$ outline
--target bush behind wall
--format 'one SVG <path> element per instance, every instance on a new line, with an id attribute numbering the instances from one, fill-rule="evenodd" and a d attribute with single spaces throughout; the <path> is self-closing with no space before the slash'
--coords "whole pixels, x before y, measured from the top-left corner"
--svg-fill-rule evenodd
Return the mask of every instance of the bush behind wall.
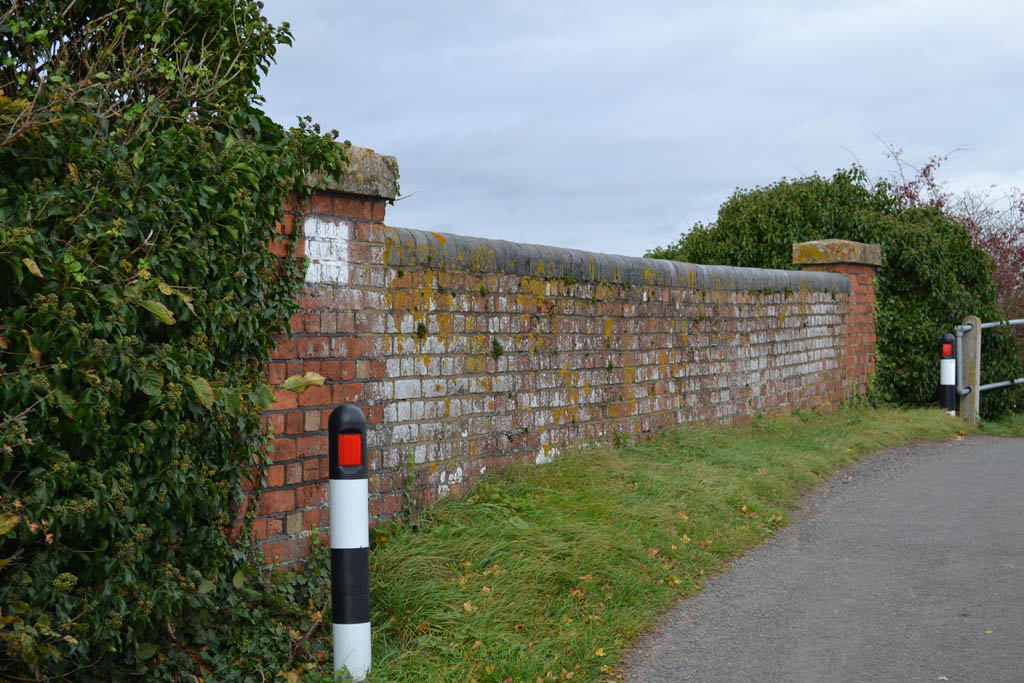
<path id="1" fill-rule="evenodd" d="M 816 175 L 798 180 L 782 180 L 767 187 L 737 191 L 721 206 L 716 223 L 698 224 L 675 243 L 648 252 L 647 256 L 698 263 L 792 269 L 792 245 L 799 242 L 835 238 L 881 245 L 884 260 L 876 280 L 877 388 L 884 400 L 907 405 L 924 405 L 934 401 L 938 384 L 939 338 L 972 313 L 987 321 L 1005 317 L 996 304 L 996 289 L 990 261 L 984 252 L 972 246 L 971 237 L 962 224 L 933 206 L 905 206 L 887 182 L 869 183 L 862 168 L 838 170 L 830 179 Z M 987 382 L 1022 376 L 1021 359 L 1016 340 L 1003 330 L 987 330 L 983 336 L 982 381 Z M 983 415 L 990 417 L 1020 406 L 1021 391 L 1002 389 L 986 393 L 982 401 Z"/>

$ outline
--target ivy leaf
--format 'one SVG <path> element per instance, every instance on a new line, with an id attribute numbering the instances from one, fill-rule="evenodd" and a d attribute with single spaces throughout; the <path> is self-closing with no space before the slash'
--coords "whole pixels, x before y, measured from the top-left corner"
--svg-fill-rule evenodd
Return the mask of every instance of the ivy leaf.
<path id="1" fill-rule="evenodd" d="M 142 392 L 149 396 L 157 396 L 161 394 L 164 383 L 164 378 L 162 374 L 155 370 L 147 370 L 143 375 L 142 380 L 139 387 Z"/>
<path id="2" fill-rule="evenodd" d="M 208 409 L 212 408 L 214 396 L 213 390 L 208 381 L 201 377 L 189 377 L 187 380 L 198 398 L 200 403 Z"/>
<path id="3" fill-rule="evenodd" d="M 212 580 L 206 579 L 200 583 L 197 591 L 199 595 L 205 595 L 209 593 L 214 589 L 214 584 Z"/>
<path id="4" fill-rule="evenodd" d="M 234 575 L 232 579 L 232 585 L 237 589 L 241 589 L 245 582 L 245 576 L 243 570 L 239 569 Z"/>
<path id="5" fill-rule="evenodd" d="M 242 404 L 241 397 L 239 393 L 233 389 L 223 388 L 216 389 L 217 398 L 223 401 L 225 408 L 229 414 L 236 417 L 241 414 Z"/>
<path id="6" fill-rule="evenodd" d="M 174 294 L 180 299 L 193 314 L 196 314 L 195 309 L 192 303 L 193 298 L 189 295 L 180 290 L 174 290 Z"/>
<path id="7" fill-rule="evenodd" d="M 310 386 L 323 386 L 325 378 L 317 373 L 311 371 L 302 376 L 296 375 L 288 377 L 281 385 L 281 389 L 291 391 L 300 394 Z"/>
<path id="8" fill-rule="evenodd" d="M 144 661 L 154 656 L 158 650 L 158 645 L 151 643 L 141 643 L 136 653 L 136 659 L 139 661 Z"/>
<path id="9" fill-rule="evenodd" d="M 20 519 L 18 515 L 11 513 L 5 513 L 0 516 L 0 536 L 6 535 L 8 533 L 16 527 Z"/>
<path id="10" fill-rule="evenodd" d="M 68 161 L 67 167 L 76 184 L 80 184 L 81 182 L 77 167 L 74 163 Z"/>
<path id="11" fill-rule="evenodd" d="M 73 398 L 59 389 L 54 391 L 54 396 L 58 405 L 67 416 L 74 419 L 76 402 Z"/>
<path id="12" fill-rule="evenodd" d="M 154 300 L 146 300 L 140 304 L 161 322 L 167 325 L 173 325 L 175 322 L 172 312 L 165 306 L 161 303 Z"/>
<path id="13" fill-rule="evenodd" d="M 265 384 L 260 384 L 255 391 L 250 394 L 250 398 L 259 409 L 264 410 L 274 403 L 275 398 L 273 392 L 269 386 Z"/>
<path id="14" fill-rule="evenodd" d="M 518 516 L 513 516 L 508 519 L 517 529 L 524 530 L 528 530 L 531 525 L 520 517 Z"/>
<path id="15" fill-rule="evenodd" d="M 22 333 L 29 347 L 30 354 L 33 359 L 36 366 L 38 367 L 41 361 L 41 352 L 34 344 L 30 336 L 26 330 L 21 330 Z"/>
<path id="16" fill-rule="evenodd" d="M 22 261 L 29 271 L 31 273 L 37 277 L 42 278 L 42 274 L 36 262 L 31 258 L 26 257 L 21 259 Z"/>

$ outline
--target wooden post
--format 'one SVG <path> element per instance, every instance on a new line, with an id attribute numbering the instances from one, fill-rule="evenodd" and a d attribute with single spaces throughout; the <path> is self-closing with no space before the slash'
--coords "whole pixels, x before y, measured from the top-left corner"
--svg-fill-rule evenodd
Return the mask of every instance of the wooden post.
<path id="1" fill-rule="evenodd" d="M 970 389 L 970 393 L 960 397 L 960 416 L 971 425 L 977 425 L 979 421 L 980 404 L 981 344 L 981 321 L 977 316 L 969 315 L 964 318 L 963 326 L 972 325 L 971 329 L 963 333 L 963 349 L 962 354 L 963 364 L 962 375 L 964 386 Z"/>

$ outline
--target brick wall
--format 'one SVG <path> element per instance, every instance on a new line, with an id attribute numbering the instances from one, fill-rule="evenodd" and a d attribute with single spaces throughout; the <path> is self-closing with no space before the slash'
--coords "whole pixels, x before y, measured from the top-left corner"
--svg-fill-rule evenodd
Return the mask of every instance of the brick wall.
<path id="1" fill-rule="evenodd" d="M 271 383 L 278 384 L 287 376 L 315 371 L 327 381 L 302 393 L 281 392 L 266 415 L 275 433 L 273 459 L 257 512 L 255 531 L 268 562 L 292 563 L 308 550 L 308 529 L 327 526 L 326 424 L 330 411 L 341 402 L 357 403 L 368 416 L 371 516 L 380 519 L 400 513 L 410 461 L 415 469 L 412 490 L 421 504 L 461 492 L 474 481 L 517 460 L 543 464 L 573 444 L 640 436 L 658 428 L 686 422 L 745 422 L 755 413 L 836 407 L 843 398 L 866 387 L 874 370 L 873 265 L 804 247 L 797 259 L 809 271 L 778 271 L 683 264 L 386 227 L 383 223 L 388 187 L 338 186 L 313 196 L 303 219 L 305 250 L 311 261 L 300 311 L 267 366 Z"/>

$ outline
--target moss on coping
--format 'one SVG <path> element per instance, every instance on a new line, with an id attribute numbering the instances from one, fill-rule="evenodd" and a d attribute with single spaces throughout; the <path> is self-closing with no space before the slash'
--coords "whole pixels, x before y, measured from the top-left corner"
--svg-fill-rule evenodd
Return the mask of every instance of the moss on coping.
<path id="1" fill-rule="evenodd" d="M 853 264 L 881 266 L 882 262 L 881 248 L 877 245 L 868 244 L 838 239 L 827 239 L 794 244 L 792 254 L 793 263 L 799 265 Z"/>
<path id="2" fill-rule="evenodd" d="M 845 293 L 850 291 L 850 281 L 844 274 L 691 264 L 665 260 L 614 255 L 571 249 L 390 227 L 386 231 L 385 264 L 394 268 L 427 268 L 437 270 L 450 270 L 480 274 L 510 274 L 583 283 L 587 282 L 642 286 L 662 286 L 704 291 L 758 291 L 765 292 L 798 291 Z"/>

